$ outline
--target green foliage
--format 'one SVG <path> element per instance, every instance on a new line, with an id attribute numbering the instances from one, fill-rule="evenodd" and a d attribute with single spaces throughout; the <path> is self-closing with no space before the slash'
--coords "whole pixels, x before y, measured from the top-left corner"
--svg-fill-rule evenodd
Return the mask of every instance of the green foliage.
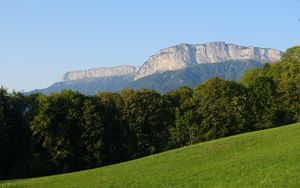
<path id="1" fill-rule="evenodd" d="M 258 125 L 260 121 L 263 124 L 262 127 L 271 126 L 275 124 L 285 124 L 293 122 L 299 121 L 299 116 L 300 110 L 299 106 L 300 102 L 300 55 L 300 46 L 296 46 L 289 49 L 284 53 L 281 61 L 272 64 L 264 67 L 265 68 L 251 70 L 246 72 L 242 78 L 241 81 L 243 84 L 251 88 L 252 95 L 252 99 L 257 101 L 252 101 L 252 110 L 256 115 Z M 267 78 L 269 78 L 269 84 L 266 83 Z M 257 114 L 262 113 L 261 116 Z M 264 79 L 260 79 L 261 76 Z"/>
<path id="2" fill-rule="evenodd" d="M 291 125 L 224 138 L 174 150 L 132 161 L 110 166 L 79 172 L 38 178 L 8 181 L 0 182 L 0 187 L 7 188 L 21 187 L 28 188 L 36 188 L 40 187 L 47 188 L 59 187 L 61 188 L 84 187 L 88 188 L 109 187 L 118 187 L 122 188 L 127 187 L 180 187 L 246 187 L 250 188 L 255 187 L 300 187 L 300 162 L 299 164 L 300 146 L 299 138 L 300 130 L 300 124 Z"/>
<path id="3" fill-rule="evenodd" d="M 186 145 L 190 145 L 194 143 L 199 143 L 199 126 L 196 124 L 197 118 L 194 113 L 193 109 L 194 107 L 192 99 L 193 90 L 187 87 L 182 87 L 165 94 L 165 96 L 171 104 L 171 113 L 174 120 L 172 125 L 169 130 L 170 138 L 169 143 L 171 148 L 174 147 L 181 147 Z"/>
<path id="4" fill-rule="evenodd" d="M 28 129 L 26 126 L 26 121 L 25 114 L 27 107 L 23 96 L 19 93 L 8 93 L 7 90 L 2 87 L 0 89 L 0 154 L 0 179 L 9 178 L 12 176 L 17 177 L 21 177 L 26 171 L 27 166 L 25 161 L 28 160 L 28 151 L 30 138 L 28 134 Z"/>
<path id="5" fill-rule="evenodd" d="M 136 150 L 136 157 L 140 157 L 162 151 L 166 142 L 167 132 L 169 124 L 168 119 L 168 104 L 160 94 L 154 91 L 150 90 L 143 89 L 136 92 L 132 90 L 124 90 L 120 93 L 124 102 L 123 112 L 123 116 L 124 120 L 128 125 L 130 131 L 134 138 Z"/>
<path id="6" fill-rule="evenodd" d="M 278 84 L 277 91 L 277 102 L 280 112 L 281 119 L 284 120 L 282 123 L 287 123 L 291 122 L 300 121 L 300 79 L 294 78 L 296 79 L 290 80 L 281 80 L 276 83 Z"/>
<path id="7" fill-rule="evenodd" d="M 255 130 L 272 127 L 272 126 L 276 125 L 276 117 L 277 107 L 275 99 L 276 89 L 276 85 L 274 81 L 270 78 L 266 77 L 257 77 L 254 81 L 249 87 L 250 87 L 248 95 L 249 101 L 251 105 L 251 110 L 253 117 L 254 130 Z"/>
<path id="8" fill-rule="evenodd" d="M 185 103 L 189 103 L 189 99 L 190 99 L 193 93 L 193 90 L 190 88 L 186 86 L 183 86 L 169 92 L 164 95 L 171 104 L 174 107 L 178 107 L 183 106 L 188 104 Z"/>
<path id="9" fill-rule="evenodd" d="M 176 121 L 175 126 L 170 128 L 170 138 L 171 144 L 177 147 L 183 147 L 181 146 L 191 145 L 200 142 L 200 138 L 199 135 L 201 135 L 200 128 L 198 124 L 197 123 L 194 112 L 192 110 L 188 110 L 181 113 L 179 109 L 176 109 Z"/>
<path id="10" fill-rule="evenodd" d="M 85 100 L 83 105 L 82 128 L 83 130 L 81 135 L 82 143 L 81 142 L 82 146 L 86 150 L 83 155 L 83 159 L 87 168 L 91 168 L 93 167 L 100 166 L 102 163 L 103 158 L 102 154 L 103 144 L 103 131 L 104 127 L 103 122 L 103 114 L 100 113 L 100 106 L 98 102 L 97 104 L 96 98 L 92 97 L 89 97 L 91 98 Z"/>
<path id="11" fill-rule="evenodd" d="M 102 152 L 103 156 L 103 164 L 110 164 L 119 162 L 130 159 L 133 154 L 132 143 L 132 137 L 129 133 L 128 127 L 123 120 L 122 110 L 124 105 L 123 99 L 122 99 L 120 94 L 116 93 L 97 93 L 96 98 L 97 96 L 97 102 L 99 103 L 100 107 L 99 111 L 102 115 L 103 119 L 103 124 L 104 128 L 103 133 L 103 143 L 104 143 Z"/>
<path id="12" fill-rule="evenodd" d="M 230 135 L 239 133 L 245 131 L 247 121 L 245 119 L 247 118 L 245 110 L 245 88 L 241 85 L 231 81 L 225 81 L 218 78 L 213 78 L 202 85 L 198 86 L 195 90 L 193 97 L 194 100 L 197 105 L 196 113 L 201 114 L 202 121 L 198 124 L 200 125 L 202 134 L 201 133 L 202 140 L 209 140 L 218 138 Z"/>
<path id="13" fill-rule="evenodd" d="M 38 100 L 39 102 L 39 111 L 38 115 L 34 117 L 33 121 L 31 123 L 31 128 L 33 136 L 50 155 L 51 157 L 51 161 L 54 165 L 60 169 L 59 172 L 66 172 L 72 170 L 76 170 L 80 162 L 78 159 L 78 155 L 80 155 L 80 150 L 76 149 L 79 142 L 78 139 L 80 139 L 81 120 L 82 114 L 81 106 L 82 106 L 84 97 L 81 94 L 69 91 L 62 91 L 62 94 L 53 94 L 48 97 L 46 96 L 39 96 Z"/>

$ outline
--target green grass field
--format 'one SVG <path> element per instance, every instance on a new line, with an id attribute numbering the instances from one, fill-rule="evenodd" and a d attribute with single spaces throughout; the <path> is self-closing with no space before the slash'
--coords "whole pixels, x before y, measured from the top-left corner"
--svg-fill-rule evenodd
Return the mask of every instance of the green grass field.
<path id="1" fill-rule="evenodd" d="M 44 188 L 51 187 L 55 188 L 66 187 L 80 187 L 84 188 L 89 187 L 174 187 L 300 187 L 300 123 L 291 125 L 224 138 L 195 145 L 123 163 L 95 169 L 72 173 L 31 179 L 25 179 L 0 182 L 0 187 L 28 187 L 32 188 L 39 187 Z"/>

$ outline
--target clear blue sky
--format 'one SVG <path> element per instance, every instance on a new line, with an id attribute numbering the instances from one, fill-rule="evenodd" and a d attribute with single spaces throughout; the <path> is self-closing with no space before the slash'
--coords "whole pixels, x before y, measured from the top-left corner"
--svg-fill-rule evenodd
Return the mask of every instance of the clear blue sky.
<path id="1" fill-rule="evenodd" d="M 113 66 L 121 64 L 127 64 L 140 65 L 159 49 L 185 42 L 193 44 L 215 41 L 222 41 L 244 45 L 276 48 L 283 51 L 294 45 L 299 45 L 300 29 L 300 0 L 294 0 L 153 0 L 149 1 L 133 0 L 120 1 L 112 0 L 103 1 L 99 0 L 25 0 L 0 0 L 0 85 L 4 85 L 6 88 L 26 91 L 38 88 L 44 88 L 61 79 L 64 72 L 71 70 L 78 70 L 104 66 Z"/>

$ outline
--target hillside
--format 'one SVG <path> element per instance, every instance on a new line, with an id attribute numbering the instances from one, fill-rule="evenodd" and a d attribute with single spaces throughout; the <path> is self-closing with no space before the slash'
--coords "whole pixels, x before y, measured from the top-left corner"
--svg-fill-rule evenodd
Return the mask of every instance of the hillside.
<path id="1" fill-rule="evenodd" d="M 114 165 L 96 169 L 67 174 L 22 180 L 2 181 L 1 187 L 98 187 L 275 187 L 298 187 L 300 184 L 300 165 L 299 161 L 300 157 L 300 142 L 299 138 L 300 130 L 300 123 L 261 131 L 253 132 L 211 141 L 143 158 L 136 160 Z"/>
<path id="2" fill-rule="evenodd" d="M 168 71 L 161 73 L 156 73 L 149 76 L 144 77 L 129 83 L 126 87 L 131 88 L 136 90 L 144 88 L 155 90 L 161 93 L 165 93 L 183 86 L 187 86 L 193 88 L 209 79 L 213 77 L 218 77 L 225 80 L 239 80 L 242 76 L 244 72 L 250 69 L 264 66 L 263 62 L 252 60 L 236 60 L 234 61 L 227 61 L 219 63 L 204 64 L 200 64 L 187 67 L 187 68 L 175 71 Z"/>
<path id="3" fill-rule="evenodd" d="M 38 90 L 34 90 L 28 93 L 38 93 L 49 94 L 57 92 L 59 92 L 64 89 L 68 89 L 81 92 L 83 94 L 90 95 L 94 95 L 98 92 L 100 91 L 109 92 L 119 91 L 121 90 L 133 80 L 133 76 L 131 75 L 125 75 L 121 76 L 114 76 L 102 78 L 87 78 L 78 80 L 63 82 L 59 82 L 55 83 L 47 88 Z"/>
<path id="4" fill-rule="evenodd" d="M 80 92 L 87 95 L 94 95 L 98 92 L 118 92 L 125 88 L 138 89 L 144 88 L 156 90 L 157 91 L 163 93 L 167 92 L 182 86 L 187 86 L 193 88 L 197 85 L 213 77 L 217 76 L 223 79 L 230 80 L 239 80 L 245 71 L 255 67 L 260 67 L 264 65 L 262 62 L 253 60 L 237 60 L 235 61 L 227 61 L 219 63 L 201 64 L 190 66 L 184 69 L 172 71 L 166 71 L 161 73 L 157 73 L 135 80 L 133 75 L 129 74 L 127 75 L 111 76 L 95 78 L 87 78 L 56 83 L 47 88 L 39 90 L 35 90 L 29 93 L 41 93 L 48 94 L 61 91 L 63 89 L 69 89 Z"/>

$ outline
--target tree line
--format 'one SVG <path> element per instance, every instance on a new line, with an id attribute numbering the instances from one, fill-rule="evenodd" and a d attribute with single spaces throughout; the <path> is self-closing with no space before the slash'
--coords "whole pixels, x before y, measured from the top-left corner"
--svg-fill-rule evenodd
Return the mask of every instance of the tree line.
<path id="1" fill-rule="evenodd" d="M 117 93 L 99 93 L 94 96 L 86 96 L 74 91 L 67 90 L 49 95 L 37 94 L 25 95 L 15 92 L 9 92 L 2 87 L 0 93 L 0 179 L 4 179 L 39 176 L 62 173 L 98 167 L 138 158 L 175 148 L 241 133 L 269 128 L 300 121 L 300 47 L 293 47 L 286 51 L 281 61 L 266 65 L 262 68 L 253 69 L 246 72 L 240 82 L 228 81 L 215 77 L 192 89 L 185 86 L 164 94 L 152 90 L 142 89 L 137 91 L 125 89 Z"/>

